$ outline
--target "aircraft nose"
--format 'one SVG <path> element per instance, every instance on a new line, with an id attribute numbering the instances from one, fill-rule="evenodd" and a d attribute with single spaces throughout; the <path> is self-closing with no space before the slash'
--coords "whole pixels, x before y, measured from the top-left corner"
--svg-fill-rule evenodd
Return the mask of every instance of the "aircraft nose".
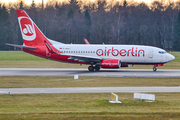
<path id="1" fill-rule="evenodd" d="M 168 57 L 169 61 L 171 61 L 175 59 L 175 57 L 173 55 L 169 54 Z"/>

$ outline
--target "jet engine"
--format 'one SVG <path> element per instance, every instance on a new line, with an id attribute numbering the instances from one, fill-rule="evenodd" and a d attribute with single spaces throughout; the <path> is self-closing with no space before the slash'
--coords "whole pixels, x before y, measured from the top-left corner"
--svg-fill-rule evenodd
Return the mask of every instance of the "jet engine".
<path id="1" fill-rule="evenodd" d="M 102 60 L 101 61 L 101 68 L 120 68 L 121 66 L 121 61 L 118 59 L 104 59 Z"/>

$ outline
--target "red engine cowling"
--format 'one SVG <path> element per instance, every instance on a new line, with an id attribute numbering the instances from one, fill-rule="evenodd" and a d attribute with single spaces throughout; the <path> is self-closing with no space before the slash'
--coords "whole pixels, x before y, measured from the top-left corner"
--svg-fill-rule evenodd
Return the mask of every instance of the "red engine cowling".
<path id="1" fill-rule="evenodd" d="M 121 67 L 121 63 L 119 59 L 104 59 L 102 60 L 101 61 L 101 68 L 120 68 Z"/>

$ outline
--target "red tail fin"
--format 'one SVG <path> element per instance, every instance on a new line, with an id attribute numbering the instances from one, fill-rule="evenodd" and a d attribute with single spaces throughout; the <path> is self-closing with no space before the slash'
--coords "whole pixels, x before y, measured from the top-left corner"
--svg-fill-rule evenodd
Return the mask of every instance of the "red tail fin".
<path id="1" fill-rule="evenodd" d="M 18 20 L 20 27 L 21 32 L 24 43 L 27 46 L 32 46 L 41 45 L 45 45 L 44 41 L 47 41 L 47 38 L 46 37 L 36 25 L 27 14 L 24 10 L 16 10 L 18 18 Z"/>

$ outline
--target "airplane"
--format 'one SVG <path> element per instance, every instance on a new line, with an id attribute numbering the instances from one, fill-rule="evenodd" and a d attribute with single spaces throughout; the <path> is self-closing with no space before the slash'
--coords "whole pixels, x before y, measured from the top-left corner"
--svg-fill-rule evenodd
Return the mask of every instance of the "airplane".
<path id="1" fill-rule="evenodd" d="M 175 59 L 175 57 L 164 50 L 163 49 L 151 46 L 137 45 L 111 45 L 103 44 L 105 45 L 85 44 L 66 44 L 52 40 L 46 37 L 32 20 L 24 10 L 16 10 L 17 15 L 20 28 L 24 44 L 23 45 L 9 44 L 5 44 L 12 46 L 22 48 L 23 51 L 27 53 L 47 59 L 53 60 L 56 61 L 70 63 L 87 64 L 91 65 L 88 68 L 89 71 L 99 71 L 101 67 L 102 68 L 116 68 L 127 67 L 132 64 L 133 65 L 154 65 L 153 70 L 154 71 L 156 71 L 158 66 L 162 66 L 166 63 L 171 61 Z"/>

